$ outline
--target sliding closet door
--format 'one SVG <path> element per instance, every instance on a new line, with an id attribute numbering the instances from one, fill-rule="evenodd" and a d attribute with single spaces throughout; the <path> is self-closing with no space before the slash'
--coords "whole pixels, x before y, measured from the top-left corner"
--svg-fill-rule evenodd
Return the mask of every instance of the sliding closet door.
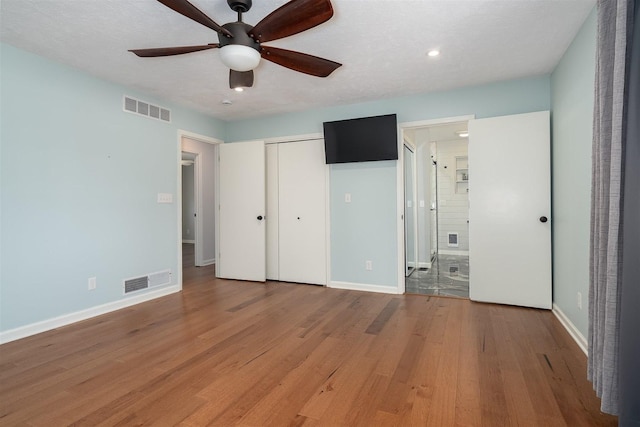
<path id="1" fill-rule="evenodd" d="M 219 144 L 219 246 L 216 269 L 217 277 L 243 280 L 266 281 L 265 207 L 265 149 L 263 141 L 239 143 Z"/>
<path id="2" fill-rule="evenodd" d="M 279 244 L 279 280 L 293 282 L 326 285 L 326 166 L 324 160 L 324 144 L 322 140 L 278 144 L 278 156 Z"/>

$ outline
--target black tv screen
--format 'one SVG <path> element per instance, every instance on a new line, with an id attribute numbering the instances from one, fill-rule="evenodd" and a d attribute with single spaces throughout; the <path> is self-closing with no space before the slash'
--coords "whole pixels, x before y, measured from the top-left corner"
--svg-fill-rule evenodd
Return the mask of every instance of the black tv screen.
<path id="1" fill-rule="evenodd" d="M 326 164 L 388 160 L 398 160 L 397 119 L 395 114 L 386 115 L 329 122 L 323 122 L 324 133 Z"/>

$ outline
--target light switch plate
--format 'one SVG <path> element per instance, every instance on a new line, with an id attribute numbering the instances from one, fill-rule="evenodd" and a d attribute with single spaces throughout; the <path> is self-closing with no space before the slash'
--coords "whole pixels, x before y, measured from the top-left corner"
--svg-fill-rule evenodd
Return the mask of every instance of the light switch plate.
<path id="1" fill-rule="evenodd" d="M 349 193 L 345 193 L 345 203 L 350 203 L 351 201 L 351 194 Z"/>

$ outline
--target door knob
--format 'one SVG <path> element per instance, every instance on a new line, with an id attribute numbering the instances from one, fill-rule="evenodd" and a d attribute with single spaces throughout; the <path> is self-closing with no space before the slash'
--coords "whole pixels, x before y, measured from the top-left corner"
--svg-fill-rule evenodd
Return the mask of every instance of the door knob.
<path id="1" fill-rule="evenodd" d="M 264 217 L 260 215 L 256 217 L 258 218 L 257 219 L 261 221 L 263 218 Z"/>
<path id="2" fill-rule="evenodd" d="M 540 222 L 545 223 L 549 220 L 548 219 L 546 216 L 542 216 L 539 218 Z"/>

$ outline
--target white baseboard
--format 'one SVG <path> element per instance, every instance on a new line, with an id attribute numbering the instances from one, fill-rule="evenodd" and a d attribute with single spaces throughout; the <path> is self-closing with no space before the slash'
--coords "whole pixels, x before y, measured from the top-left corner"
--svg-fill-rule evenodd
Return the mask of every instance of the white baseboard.
<path id="1" fill-rule="evenodd" d="M 197 265 L 197 266 L 201 267 L 210 265 L 215 264 L 215 258 L 213 259 L 205 260 L 204 259 L 202 263 Z"/>
<path id="2" fill-rule="evenodd" d="M 58 328 L 64 326 L 124 308 L 181 291 L 181 286 L 176 284 L 142 294 L 115 301 L 97 306 L 38 322 L 1 332 L 0 333 L 0 344 L 6 343 Z"/>
<path id="3" fill-rule="evenodd" d="M 184 239 L 183 238 L 182 243 L 192 244 L 195 244 L 195 240 L 191 240 Z"/>
<path id="4" fill-rule="evenodd" d="M 586 355 L 588 356 L 588 345 L 587 340 L 582 334 L 562 311 L 554 302 L 552 310 L 553 313 L 568 332 L 570 335 Z"/>
<path id="5" fill-rule="evenodd" d="M 382 293 L 393 294 L 399 294 L 398 288 L 396 287 L 368 284 L 354 283 L 350 282 L 330 281 L 328 285 L 329 288 L 333 288 L 340 289 L 361 291 Z"/>
<path id="6" fill-rule="evenodd" d="M 467 256 L 469 255 L 469 251 L 467 250 L 440 250 L 439 249 L 438 254 L 443 255 L 452 255 Z"/>

